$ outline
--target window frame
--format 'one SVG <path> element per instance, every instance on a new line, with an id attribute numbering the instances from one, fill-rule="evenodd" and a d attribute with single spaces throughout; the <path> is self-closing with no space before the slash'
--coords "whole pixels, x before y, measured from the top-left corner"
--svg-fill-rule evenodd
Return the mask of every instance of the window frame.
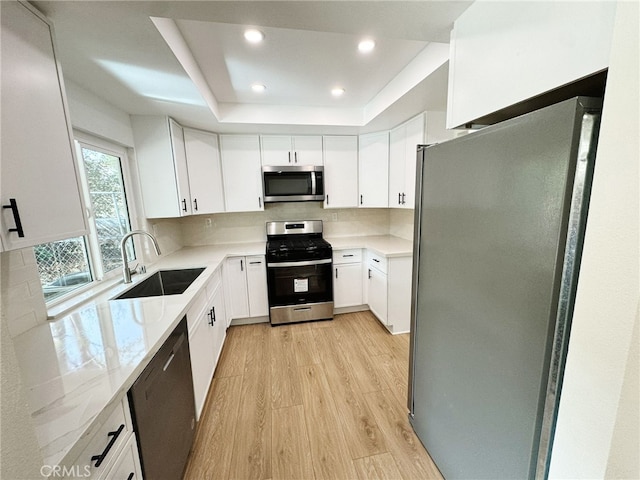
<path id="1" fill-rule="evenodd" d="M 83 212 L 87 226 L 87 231 L 84 236 L 90 272 L 93 280 L 89 283 L 44 303 L 48 309 L 54 308 L 94 289 L 99 289 L 109 287 L 114 284 L 117 278 L 122 276 L 122 268 L 117 268 L 105 273 L 103 269 L 92 204 L 82 152 L 82 148 L 98 151 L 119 158 L 130 227 L 130 231 L 138 229 L 137 214 L 137 207 L 135 199 L 134 183 L 131 171 L 132 165 L 127 152 L 127 148 L 83 132 L 73 130 L 73 137 L 74 153 L 78 175 L 78 182 L 83 204 Z M 136 258 L 129 260 L 128 267 L 132 268 L 140 262 L 142 248 L 137 238 L 133 237 Z"/>

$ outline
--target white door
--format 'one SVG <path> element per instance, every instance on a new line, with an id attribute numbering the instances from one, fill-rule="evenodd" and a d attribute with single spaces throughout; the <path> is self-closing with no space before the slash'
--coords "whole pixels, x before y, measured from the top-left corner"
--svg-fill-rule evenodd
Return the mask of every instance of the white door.
<path id="1" fill-rule="evenodd" d="M 388 185 L 389 173 L 389 136 L 388 132 L 382 132 L 373 134 L 363 135 L 359 137 L 359 153 L 358 158 L 359 166 L 358 170 L 359 180 L 359 207 L 386 208 L 389 206 L 389 189 Z"/>
<path id="2" fill-rule="evenodd" d="M 368 296 L 369 306 L 372 312 L 386 325 L 387 323 L 387 275 L 373 268 L 369 268 L 369 275 Z"/>
<path id="3" fill-rule="evenodd" d="M 250 256 L 246 257 L 247 269 L 247 283 L 249 302 L 249 312 L 251 317 L 264 316 L 269 315 L 266 264 L 265 256 L 260 255 L 256 256 Z"/>
<path id="4" fill-rule="evenodd" d="M 405 157 L 406 153 L 405 140 L 406 129 L 404 125 L 390 131 L 389 140 L 389 207 L 393 207 L 398 208 L 402 207 L 402 193 L 406 193 L 404 190 L 406 177 L 405 176 Z"/>
<path id="5" fill-rule="evenodd" d="M 293 165 L 294 157 L 292 149 L 292 142 L 290 136 L 264 135 L 260 137 L 262 165 L 269 166 L 280 166 Z"/>
<path id="6" fill-rule="evenodd" d="M 258 135 L 220 135 L 220 141 L 226 212 L 260 211 L 264 209 L 263 202 L 259 139 Z"/>
<path id="7" fill-rule="evenodd" d="M 224 197 L 221 166 L 217 135 L 212 133 L 184 128 L 184 137 L 190 187 L 192 212 L 196 214 L 206 214 L 224 212 Z"/>
<path id="8" fill-rule="evenodd" d="M 225 269 L 228 289 L 226 290 L 229 301 L 228 306 L 230 310 L 228 313 L 230 319 L 239 318 L 245 318 L 249 317 L 249 308 L 246 271 L 246 260 L 243 255 L 242 257 L 231 257 L 227 259 Z"/>
<path id="9" fill-rule="evenodd" d="M 169 125 L 174 164 L 178 193 L 178 197 L 180 204 L 180 216 L 192 215 L 192 210 L 186 154 L 185 147 L 185 142 L 183 128 L 172 119 L 169 119 Z"/>
<path id="10" fill-rule="evenodd" d="M 324 168 L 325 208 L 345 208 L 358 207 L 358 165 L 357 136 L 328 136 L 323 138 L 324 144 Z"/>
<path id="11" fill-rule="evenodd" d="M 214 345 L 213 328 L 210 324 L 210 318 L 208 314 L 210 307 L 207 307 L 199 314 L 193 329 L 189 334 L 189 347 L 194 388 L 196 412 L 196 419 L 199 419 L 207 394 L 214 367 Z"/>
<path id="12" fill-rule="evenodd" d="M 415 189 L 416 173 L 417 145 L 424 144 L 425 138 L 425 122 L 424 113 L 406 123 L 405 151 L 405 180 L 404 178 L 405 187 L 404 191 L 405 195 L 402 207 L 413 209 L 415 206 Z"/>
<path id="13" fill-rule="evenodd" d="M 1 75 L 1 163 L 0 198 L 2 206 L 9 205 L 14 200 L 22 225 L 23 237 L 8 230 L 16 228 L 16 219 L 11 208 L 2 208 L 0 232 L 4 249 L 9 250 L 86 234 L 86 228 L 78 183 L 69 123 L 58 73 L 49 25 L 25 6 L 16 2 L 2 2 L 1 49 L 2 64 Z"/>
<path id="14" fill-rule="evenodd" d="M 293 165 L 308 165 L 323 166 L 322 136 L 295 136 L 292 138 L 293 150 Z"/>
<path id="15" fill-rule="evenodd" d="M 334 308 L 363 305 L 362 263 L 355 264 L 348 264 L 334 265 L 334 276 L 333 280 L 334 286 Z"/>

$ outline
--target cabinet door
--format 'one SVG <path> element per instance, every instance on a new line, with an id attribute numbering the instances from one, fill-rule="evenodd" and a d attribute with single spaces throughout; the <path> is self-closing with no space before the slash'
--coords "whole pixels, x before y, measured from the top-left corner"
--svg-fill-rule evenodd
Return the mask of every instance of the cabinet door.
<path id="1" fill-rule="evenodd" d="M 322 143 L 322 136 L 295 136 L 292 138 L 293 150 L 293 164 L 300 165 L 311 165 L 322 166 L 323 164 Z"/>
<path id="2" fill-rule="evenodd" d="M 388 188 L 389 168 L 389 136 L 388 131 L 374 134 L 365 135 L 359 136 L 359 166 L 358 170 L 359 178 L 359 207 L 385 208 L 389 206 L 389 192 Z"/>
<path id="3" fill-rule="evenodd" d="M 405 141 L 406 128 L 404 125 L 390 131 L 389 142 L 390 140 L 389 151 L 389 207 L 394 207 L 398 208 L 402 207 L 402 193 L 404 192 L 405 176 L 405 156 L 406 152 Z"/>
<path id="4" fill-rule="evenodd" d="M 230 311 L 228 313 L 230 319 L 239 318 L 245 318 L 249 317 L 249 309 L 246 270 L 246 262 L 245 257 L 231 257 L 226 260 L 225 273 L 227 281 L 227 297 L 229 300 L 228 306 Z"/>
<path id="5" fill-rule="evenodd" d="M 19 2 L 3 2 L 1 20 L 1 56 L 2 60 L 1 79 L 1 136 L 0 198 L 3 206 L 10 205 L 10 199 L 15 199 L 24 234 L 23 238 L 8 229 L 16 228 L 16 221 L 11 209 L 3 207 L 1 217 L 1 236 L 4 249 L 9 250 L 86 234 L 86 228 L 80 195 L 70 127 L 61 78 L 55 58 L 51 31 L 48 22 Z"/>
<path id="6" fill-rule="evenodd" d="M 215 365 L 214 348 L 214 336 L 213 328 L 210 324 L 211 320 L 209 314 L 211 306 L 208 302 L 207 307 L 199 313 L 197 320 L 189 334 L 189 345 L 192 370 L 196 411 L 196 419 L 199 419 L 204 404 Z"/>
<path id="7" fill-rule="evenodd" d="M 358 207 L 358 165 L 357 136 L 329 136 L 323 138 L 324 146 L 324 175 L 325 199 L 325 208 L 343 208 Z"/>
<path id="8" fill-rule="evenodd" d="M 412 270 L 412 256 L 393 258 L 389 258 L 387 279 L 388 283 L 388 324 L 393 326 L 392 330 L 394 334 L 410 332 L 411 304 Z"/>
<path id="9" fill-rule="evenodd" d="M 249 313 L 251 317 L 264 316 L 269 315 L 268 298 L 267 284 L 266 263 L 264 256 L 261 255 L 257 256 L 250 256 L 246 257 L 247 269 L 247 283 L 249 302 Z"/>
<path id="10" fill-rule="evenodd" d="M 406 123 L 405 140 L 404 194 L 402 207 L 411 209 L 415 208 L 415 191 L 416 171 L 417 145 L 424 144 L 425 134 L 425 121 L 424 114 L 421 114 Z"/>
<path id="11" fill-rule="evenodd" d="M 197 214 L 206 214 L 224 212 L 224 198 L 221 165 L 217 135 L 212 133 L 184 128 L 184 137 L 189 179 L 192 213 Z"/>
<path id="12" fill-rule="evenodd" d="M 334 308 L 362 305 L 363 301 L 362 266 L 361 262 L 352 264 L 346 264 L 334 265 L 334 279 L 333 283 L 334 297 Z"/>
<path id="13" fill-rule="evenodd" d="M 142 473 L 139 457 L 137 443 L 135 434 L 133 432 L 129 437 L 126 443 L 115 462 L 107 472 L 99 477 L 99 480 L 123 479 L 132 480 L 143 480 Z"/>
<path id="14" fill-rule="evenodd" d="M 262 159 L 262 165 L 273 166 L 292 165 L 294 161 L 294 154 L 292 150 L 292 145 L 291 136 L 262 135 L 260 139 Z"/>
<path id="15" fill-rule="evenodd" d="M 180 207 L 180 216 L 186 216 L 192 213 L 191 201 L 189 184 L 189 180 L 185 147 L 185 142 L 183 128 L 172 119 L 169 119 L 169 126 L 172 152 L 173 156 L 178 196 Z"/>
<path id="16" fill-rule="evenodd" d="M 224 297 L 224 289 L 221 284 L 215 291 L 212 301 L 214 318 L 213 338 L 214 368 L 217 364 L 226 336 L 226 331 L 227 327 L 226 320 L 226 311 Z"/>
<path id="17" fill-rule="evenodd" d="M 369 306 L 371 310 L 385 326 L 387 323 L 387 275 L 373 268 L 369 268 L 368 275 L 369 279 L 368 292 Z"/>
<path id="18" fill-rule="evenodd" d="M 259 139 L 257 135 L 221 135 L 220 140 L 226 212 L 259 211 L 263 210 L 262 178 L 261 171 Z"/>

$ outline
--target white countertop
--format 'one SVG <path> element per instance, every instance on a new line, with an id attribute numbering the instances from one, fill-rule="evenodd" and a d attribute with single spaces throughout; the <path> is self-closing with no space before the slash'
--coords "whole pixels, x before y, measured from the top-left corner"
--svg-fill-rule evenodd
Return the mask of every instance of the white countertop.
<path id="1" fill-rule="evenodd" d="M 105 421 L 113 406 L 123 398 L 136 379 L 184 315 L 197 295 L 226 257 L 236 255 L 264 255 L 265 242 L 255 242 L 212 246 L 188 247 L 158 260 L 146 275 L 133 276 L 134 285 L 160 269 L 206 267 L 204 271 L 182 295 L 120 300 L 109 300 L 132 285 L 120 284 L 91 299 L 62 318 L 34 328 L 16 337 L 14 342 L 32 414 L 32 419 L 45 464 L 71 464 L 86 446 L 94 429 Z M 355 248 L 367 248 L 387 257 L 412 255 L 412 242 L 392 236 L 327 238 L 334 249 Z"/>

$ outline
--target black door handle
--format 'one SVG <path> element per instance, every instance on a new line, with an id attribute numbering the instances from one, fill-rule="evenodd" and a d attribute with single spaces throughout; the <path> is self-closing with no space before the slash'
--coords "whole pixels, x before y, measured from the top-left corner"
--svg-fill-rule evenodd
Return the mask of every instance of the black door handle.
<path id="1" fill-rule="evenodd" d="M 181 209 L 185 212 L 187 212 L 187 206 L 186 199 L 183 199 L 182 201 L 183 205 L 183 209 Z"/>
<path id="2" fill-rule="evenodd" d="M 115 443 L 117 439 L 122 432 L 125 426 L 124 424 L 121 424 L 117 431 L 107 432 L 107 436 L 110 436 L 111 438 L 104 451 L 99 455 L 95 455 L 91 457 L 91 461 L 96 461 L 95 466 L 97 469 L 101 465 L 111 449 Z"/>
<path id="3" fill-rule="evenodd" d="M 12 211 L 16 227 L 8 229 L 9 232 L 16 232 L 20 238 L 24 238 L 24 233 L 19 213 L 16 200 L 15 198 L 9 198 L 10 204 L 8 205 L 3 205 L 3 209 L 10 208 Z"/>
<path id="4" fill-rule="evenodd" d="M 196 211 L 198 210 L 197 199 L 194 199 L 194 210 Z"/>

